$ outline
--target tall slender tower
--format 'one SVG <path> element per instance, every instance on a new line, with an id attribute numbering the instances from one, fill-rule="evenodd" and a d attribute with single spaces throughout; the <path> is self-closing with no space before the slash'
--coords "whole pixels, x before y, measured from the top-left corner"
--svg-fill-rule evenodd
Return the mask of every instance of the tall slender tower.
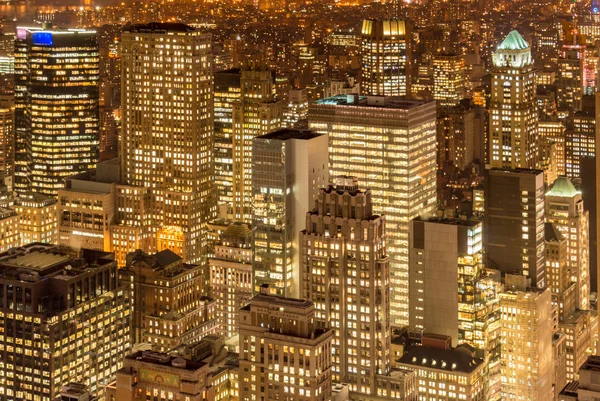
<path id="1" fill-rule="evenodd" d="M 393 19 L 391 20 L 367 20 L 363 21 L 361 33 L 362 37 L 362 71 L 361 90 L 364 95 L 396 96 L 404 96 L 410 93 L 410 65 L 411 57 L 410 44 L 411 40 L 407 21 Z"/>
<path id="2" fill-rule="evenodd" d="M 492 56 L 492 83 L 490 113 L 489 146 L 490 163 L 492 167 L 517 168 L 535 168 L 537 123 L 536 94 L 536 84 L 530 47 L 517 31 L 511 31 Z"/>
<path id="3" fill-rule="evenodd" d="M 348 382 L 352 391 L 368 394 L 376 394 L 377 375 L 387 375 L 390 370 L 390 301 L 389 258 L 386 251 L 385 217 L 373 214 L 371 190 L 362 191 L 358 189 L 358 181 L 351 177 L 338 177 L 335 184 L 320 190 L 314 210 L 306 215 L 306 228 L 301 234 L 301 253 L 302 297 L 314 301 L 317 310 L 315 320 L 318 327 L 336 329 L 332 347 L 334 380 Z"/>
<path id="4" fill-rule="evenodd" d="M 213 81 L 211 57 L 211 36 L 186 25 L 177 23 L 151 23 L 130 26 L 122 35 L 122 103 L 121 181 L 129 186 L 147 189 L 151 195 L 152 203 L 151 219 L 146 223 L 152 226 L 151 232 L 158 239 L 152 242 L 159 251 L 165 247 L 176 248 L 186 262 L 207 263 L 207 222 L 213 218 L 216 211 L 213 190 L 214 165 L 213 154 Z M 124 195 L 131 194 L 134 190 L 125 190 Z"/>
<path id="5" fill-rule="evenodd" d="M 96 32 L 88 30 L 60 30 L 37 28 L 18 28 L 15 46 L 15 124 L 16 142 L 15 157 L 16 161 L 15 188 L 20 194 L 30 190 L 55 197 L 59 189 L 64 187 L 64 178 L 93 168 L 97 162 L 99 139 L 99 59 Z"/>

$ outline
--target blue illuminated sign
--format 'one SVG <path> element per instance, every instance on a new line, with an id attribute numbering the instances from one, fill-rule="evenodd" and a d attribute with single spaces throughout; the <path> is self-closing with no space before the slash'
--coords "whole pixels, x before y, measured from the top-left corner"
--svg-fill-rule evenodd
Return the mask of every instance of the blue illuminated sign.
<path id="1" fill-rule="evenodd" d="M 52 46 L 53 42 L 52 32 L 34 32 L 32 35 L 32 43 L 35 45 L 39 45 Z"/>

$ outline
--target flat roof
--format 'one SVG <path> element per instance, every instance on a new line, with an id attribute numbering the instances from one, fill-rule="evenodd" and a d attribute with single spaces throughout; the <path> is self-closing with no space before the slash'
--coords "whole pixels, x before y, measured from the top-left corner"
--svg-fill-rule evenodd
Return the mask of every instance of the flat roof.
<path id="1" fill-rule="evenodd" d="M 165 353 L 149 351 L 140 351 L 127 356 L 126 359 L 139 361 L 162 366 L 167 366 L 176 369 L 181 369 L 189 371 L 195 371 L 206 365 L 206 363 L 183 358 L 179 356 L 173 356 Z"/>
<path id="2" fill-rule="evenodd" d="M 2 263 L 16 267 L 26 267 L 26 268 L 42 270 L 44 269 L 72 259 L 69 255 L 35 251 L 9 259 Z"/>
<path id="3" fill-rule="evenodd" d="M 380 108 L 408 110 L 430 103 L 435 103 L 435 101 L 410 100 L 405 97 L 397 96 L 358 96 L 350 94 L 352 95 L 338 95 L 331 97 L 317 100 L 313 104 L 324 105 L 354 106 Z"/>
<path id="4" fill-rule="evenodd" d="M 169 32 L 192 32 L 196 31 L 196 29 L 188 25 L 181 23 L 172 23 L 154 22 L 144 24 L 134 24 L 128 27 L 125 27 L 123 31 L 126 32 L 154 33 Z"/>
<path id="5" fill-rule="evenodd" d="M 314 139 L 323 135 L 309 130 L 287 129 L 282 129 L 263 135 L 256 137 L 262 139 L 271 139 L 284 141 L 290 139 L 307 140 Z"/>

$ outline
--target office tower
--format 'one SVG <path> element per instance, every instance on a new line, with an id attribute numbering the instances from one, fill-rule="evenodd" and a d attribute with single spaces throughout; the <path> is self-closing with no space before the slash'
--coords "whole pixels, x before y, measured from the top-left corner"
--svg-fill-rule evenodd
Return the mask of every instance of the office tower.
<path id="1" fill-rule="evenodd" d="M 502 391 L 503 399 L 518 400 L 552 400 L 553 353 L 552 346 L 551 295 L 549 289 L 525 289 L 525 286 L 515 286 L 500 294 L 501 316 L 501 325 Z"/>
<path id="2" fill-rule="evenodd" d="M 577 310 L 558 324 L 558 330 L 566 335 L 566 377 L 568 381 L 577 380 L 577 374 L 579 369 L 585 362 L 589 355 L 593 355 L 597 353 L 596 339 L 595 339 L 598 328 L 598 316 L 594 311 L 586 310 Z"/>
<path id="3" fill-rule="evenodd" d="M 57 203 L 56 198 L 34 193 L 25 193 L 15 199 L 15 210 L 19 215 L 19 232 L 21 239 L 21 244 L 25 245 L 36 242 L 40 242 L 50 244 L 58 244 Z"/>
<path id="4" fill-rule="evenodd" d="M 558 73 L 556 81 L 557 97 L 557 106 L 559 110 L 581 110 L 582 106 L 582 98 L 584 86 L 584 67 L 586 63 L 585 57 L 586 53 L 585 38 L 580 35 L 568 34 L 565 38 L 560 54 L 557 61 L 557 67 Z"/>
<path id="5" fill-rule="evenodd" d="M 365 95 L 392 96 L 405 96 L 410 95 L 411 71 L 411 32 L 407 21 L 394 19 L 388 20 L 381 20 L 369 19 L 362 22 L 361 37 L 362 74 L 361 83 L 361 93 Z"/>
<path id="6" fill-rule="evenodd" d="M 116 186 L 120 176 L 120 163 L 118 158 L 97 163 L 96 168 L 70 177 L 65 180 L 65 188 L 59 190 L 57 211 L 58 225 L 58 244 L 78 249 L 84 248 L 88 249 L 108 251 L 112 250 L 110 228 L 116 213 Z"/>
<path id="7" fill-rule="evenodd" d="M 233 104 L 233 166 L 232 170 L 233 176 L 233 206 L 232 215 L 234 219 L 239 221 L 250 222 L 252 218 L 252 153 L 253 139 L 258 136 L 263 135 L 281 128 L 283 117 L 283 103 L 275 98 L 273 72 L 265 68 L 259 68 L 253 69 L 247 68 L 242 70 L 240 82 L 241 88 L 240 100 Z"/>
<path id="8" fill-rule="evenodd" d="M 248 303 L 252 296 L 253 289 L 252 274 L 252 251 L 251 244 L 252 231 L 247 224 L 237 222 L 229 224 L 225 230 L 220 234 L 217 242 L 214 247 L 214 255 L 209 261 L 211 272 L 211 282 L 212 293 L 217 303 L 217 313 L 221 327 L 221 333 L 227 339 L 237 335 L 239 323 L 239 310 Z"/>
<path id="9" fill-rule="evenodd" d="M 374 215 L 371 190 L 358 190 L 358 181 L 351 177 L 337 177 L 334 184 L 320 190 L 314 209 L 305 216 L 306 228 L 301 234 L 301 251 L 302 297 L 314 301 L 317 310 L 315 322 L 318 327 L 335 329 L 332 347 L 333 380 L 349 383 L 351 391 L 363 394 L 377 394 L 376 378 L 390 373 L 390 302 L 389 259 L 386 251 L 385 216 Z"/>
<path id="10" fill-rule="evenodd" d="M 217 192 L 219 209 L 224 208 L 226 215 L 227 209 L 231 207 L 233 200 L 232 188 L 233 182 L 233 142 L 234 138 L 233 131 L 233 104 L 239 100 L 241 95 L 241 69 L 233 69 L 231 70 L 217 71 L 214 75 L 214 129 L 215 141 L 214 145 L 215 171 L 215 183 Z"/>
<path id="11" fill-rule="evenodd" d="M 544 182 L 546 186 L 551 186 L 552 184 L 558 177 L 557 155 L 558 155 L 556 142 L 538 137 L 537 145 L 536 168 L 543 171 L 544 175 Z"/>
<path id="12" fill-rule="evenodd" d="M 558 317 L 559 321 L 563 321 L 575 311 L 576 305 L 576 284 L 572 279 L 568 266 L 568 240 L 553 223 L 545 222 L 545 245 L 547 286 L 551 290 L 553 306 L 558 309 Z"/>
<path id="13" fill-rule="evenodd" d="M 439 111 L 437 119 L 437 165 L 440 169 L 448 165 L 453 166 L 460 170 L 464 170 L 474 160 L 476 136 L 475 110 L 471 107 L 462 104 L 454 107 L 446 107 Z"/>
<path id="14" fill-rule="evenodd" d="M 153 255 L 149 255 L 139 251 L 127 255 L 127 265 L 119 270 L 119 279 L 131 285 L 130 295 L 133 301 L 133 312 L 131 326 L 132 344 L 148 344 L 162 352 L 166 352 L 183 343 L 195 343 L 206 335 L 214 333 L 218 329 L 216 317 L 216 303 L 208 297 L 208 273 L 202 266 L 186 264 L 181 257 L 169 250 L 164 250 Z"/>
<path id="15" fill-rule="evenodd" d="M 2 254 L 0 264 L 3 272 L 0 278 L 2 326 L 15 328 L 5 333 L 1 343 L 5 353 L 4 377 L 5 397 L 17 399 L 57 399 L 62 386 L 74 381 L 88 384 L 91 392 L 97 396 L 103 393 L 103 383 L 113 379 L 130 347 L 130 333 L 129 324 L 130 304 L 126 286 L 118 283 L 117 267 L 110 253 L 97 251 L 82 250 L 79 254 L 67 248 L 35 243 Z"/>
<path id="16" fill-rule="evenodd" d="M 14 94 L 5 93 L 0 93 L 0 176 L 9 177 L 13 177 L 15 166 L 14 162 L 15 152 L 14 121 Z"/>
<path id="17" fill-rule="evenodd" d="M 558 401 L 587 401 L 596 399 L 600 397 L 600 370 L 600 356 L 593 355 L 588 357 L 584 364 L 579 370 L 579 377 L 578 381 L 571 382 L 562 390 L 558 396 Z"/>
<path id="18" fill-rule="evenodd" d="M 21 246 L 21 238 L 19 228 L 20 217 L 13 208 L 0 207 L 0 252 L 5 252 L 12 248 L 15 248 Z"/>
<path id="19" fill-rule="evenodd" d="M 379 97 L 337 96 L 317 101 L 309 106 L 309 127 L 318 132 L 327 133 L 329 137 L 329 161 L 330 176 L 356 176 L 363 186 L 372 190 L 373 212 L 386 216 L 387 252 L 390 258 L 391 286 L 392 290 L 391 309 L 392 325 L 408 325 L 408 224 L 411 219 L 434 211 L 436 207 L 436 159 L 436 102 L 407 101 L 401 98 Z"/>
<path id="20" fill-rule="evenodd" d="M 66 177 L 93 168 L 98 158 L 99 131 L 98 50 L 95 31 L 81 30 L 57 30 L 37 28 L 18 28 L 15 46 L 15 188 L 20 194 L 29 190 L 56 197 L 58 189 L 62 188 Z"/>
<path id="21" fill-rule="evenodd" d="M 139 399 L 140 395 L 162 399 L 198 401 L 205 400 L 217 400 L 211 392 L 211 381 L 208 364 L 194 361 L 177 356 L 172 356 L 166 353 L 146 351 L 139 351 L 125 357 L 123 363 L 123 368 L 117 372 L 115 381 L 109 384 L 106 389 L 106 401 L 133 401 Z"/>
<path id="22" fill-rule="evenodd" d="M 492 56 L 492 83 L 490 105 L 489 147 L 490 163 L 491 167 L 518 168 L 535 168 L 535 162 L 537 122 L 535 73 L 533 69 L 533 61 L 529 46 L 517 31 L 511 31 Z"/>
<path id="23" fill-rule="evenodd" d="M 538 120 L 538 140 L 557 144 L 556 145 L 556 156 L 557 176 L 566 175 L 565 164 L 565 124 L 557 119 Z"/>
<path id="24" fill-rule="evenodd" d="M 575 291 L 576 307 L 584 310 L 589 309 L 590 278 L 589 263 L 589 213 L 584 208 L 581 191 L 576 190 L 570 180 L 565 177 L 559 177 L 550 190 L 545 196 L 546 220 L 551 223 L 567 238 L 567 263 L 570 273 L 569 279 L 576 284 Z"/>
<path id="25" fill-rule="evenodd" d="M 585 157 L 595 157 L 596 153 L 596 140 L 595 136 L 596 126 L 596 116 L 591 112 L 584 111 L 574 113 L 569 117 L 565 137 L 565 173 L 569 178 L 576 179 L 580 178 L 581 171 L 580 164 L 581 159 Z"/>
<path id="26" fill-rule="evenodd" d="M 12 75 L 14 74 L 15 60 L 15 52 L 14 54 L 15 46 L 15 37 L 13 33 L 4 33 L 0 34 L 0 74 Z"/>
<path id="27" fill-rule="evenodd" d="M 456 106 L 465 95 L 465 61 L 463 55 L 454 53 L 443 53 L 434 56 L 432 61 L 433 69 L 433 97 L 437 100 L 440 106 Z"/>
<path id="28" fill-rule="evenodd" d="M 432 334 L 423 338 L 423 346 L 413 347 L 399 359 L 398 367 L 416 372 L 418 383 L 418 399 L 433 399 L 447 401 L 457 399 L 471 401 L 488 400 L 488 387 L 486 371 L 486 366 L 483 359 L 476 357 L 471 347 L 463 345 L 452 349 L 450 337 Z"/>
<path id="29" fill-rule="evenodd" d="M 295 124 L 301 123 L 308 118 L 308 106 L 307 89 L 293 89 L 289 91 L 287 107 L 284 112 L 285 120 L 285 124 L 287 128 L 298 128 Z"/>
<path id="30" fill-rule="evenodd" d="M 478 356 L 485 360 L 490 395 L 499 393 L 500 371 L 499 284 L 494 281 L 494 277 L 483 267 L 483 222 L 446 218 L 437 218 L 423 219 L 418 218 L 410 221 L 409 282 L 409 330 L 419 333 L 435 333 L 450 337 L 452 346 L 467 344 L 477 349 Z"/>
<path id="31" fill-rule="evenodd" d="M 252 187 L 253 205 L 252 234 L 254 290 L 255 294 L 263 284 L 268 284 L 271 291 L 277 295 L 296 298 L 300 297 L 301 276 L 300 267 L 301 262 L 299 236 L 308 212 L 312 209 L 319 193 L 319 189 L 328 184 L 329 180 L 328 163 L 328 137 L 311 131 L 284 129 L 257 137 L 253 140 Z"/>
<path id="32" fill-rule="evenodd" d="M 487 171 L 485 181 L 485 226 L 484 245 L 487 255 L 486 266 L 500 270 L 503 274 L 508 273 L 512 274 L 516 272 L 530 278 L 533 286 L 542 289 L 546 287 L 546 273 L 544 249 L 544 180 L 542 171 L 525 169 L 511 170 L 492 169 Z"/>
<path id="33" fill-rule="evenodd" d="M 122 183 L 128 185 L 131 197 L 148 190 L 152 207 L 148 222 L 143 221 L 141 227 L 147 234 L 150 248 L 142 248 L 150 252 L 152 248 L 176 243 L 181 255 L 187 261 L 208 266 L 207 233 L 206 223 L 212 219 L 216 211 L 214 199 L 213 118 L 213 85 L 211 56 L 211 36 L 186 25 L 177 23 L 151 23 L 129 26 L 122 34 L 122 141 L 120 148 Z M 134 231 L 141 226 L 120 221 L 116 231 L 121 231 L 121 235 L 136 237 Z M 137 213 L 140 209 L 133 209 L 128 212 Z"/>
<path id="34" fill-rule="evenodd" d="M 248 401 L 257 399 L 296 399 L 325 401 L 331 396 L 331 367 L 332 363 L 331 350 L 333 330 L 317 328 L 315 321 L 316 308 L 314 302 L 270 295 L 269 287 L 264 285 L 259 294 L 252 298 L 249 304 L 240 310 L 239 342 L 240 346 L 239 365 L 240 401 Z"/>

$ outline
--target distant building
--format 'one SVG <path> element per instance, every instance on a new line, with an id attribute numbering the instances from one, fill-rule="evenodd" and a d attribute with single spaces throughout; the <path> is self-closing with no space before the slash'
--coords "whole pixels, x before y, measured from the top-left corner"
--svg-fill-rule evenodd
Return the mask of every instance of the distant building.
<path id="1" fill-rule="evenodd" d="M 537 125 L 536 84 L 530 47 L 519 33 L 513 30 L 506 37 L 492 57 L 492 81 L 489 125 L 489 162 L 491 167 L 512 168 L 535 168 Z"/>
<path id="2" fill-rule="evenodd" d="M 365 95 L 392 96 L 405 96 L 410 94 L 411 72 L 411 34 L 408 21 L 395 19 L 385 20 L 363 20 L 361 31 L 362 76 L 361 81 L 361 93 Z"/>
<path id="3" fill-rule="evenodd" d="M 58 238 L 57 207 L 57 200 L 53 197 L 29 192 L 23 193 L 15 199 L 15 209 L 19 216 L 19 232 L 21 239 L 21 243 L 24 245 L 35 242 L 39 242 L 51 244 L 58 244 Z"/>
<path id="4" fill-rule="evenodd" d="M 103 391 L 102 383 L 112 381 L 117 370 L 122 366 L 124 357 L 130 348 L 129 322 L 131 306 L 126 286 L 119 284 L 116 264 L 111 253 L 98 251 L 82 250 L 79 254 L 71 249 L 52 245 L 35 243 L 0 254 L 0 308 L 4 327 L 20 327 L 21 333 L 2 337 L 2 347 L 6 350 L 5 359 L 13 362 L 4 366 L 6 397 L 18 399 L 33 399 L 43 393 L 50 401 L 58 398 L 62 387 L 74 381 L 88 384 L 91 395 L 100 395 Z M 30 368 L 32 373 L 25 375 L 20 374 Z"/>

